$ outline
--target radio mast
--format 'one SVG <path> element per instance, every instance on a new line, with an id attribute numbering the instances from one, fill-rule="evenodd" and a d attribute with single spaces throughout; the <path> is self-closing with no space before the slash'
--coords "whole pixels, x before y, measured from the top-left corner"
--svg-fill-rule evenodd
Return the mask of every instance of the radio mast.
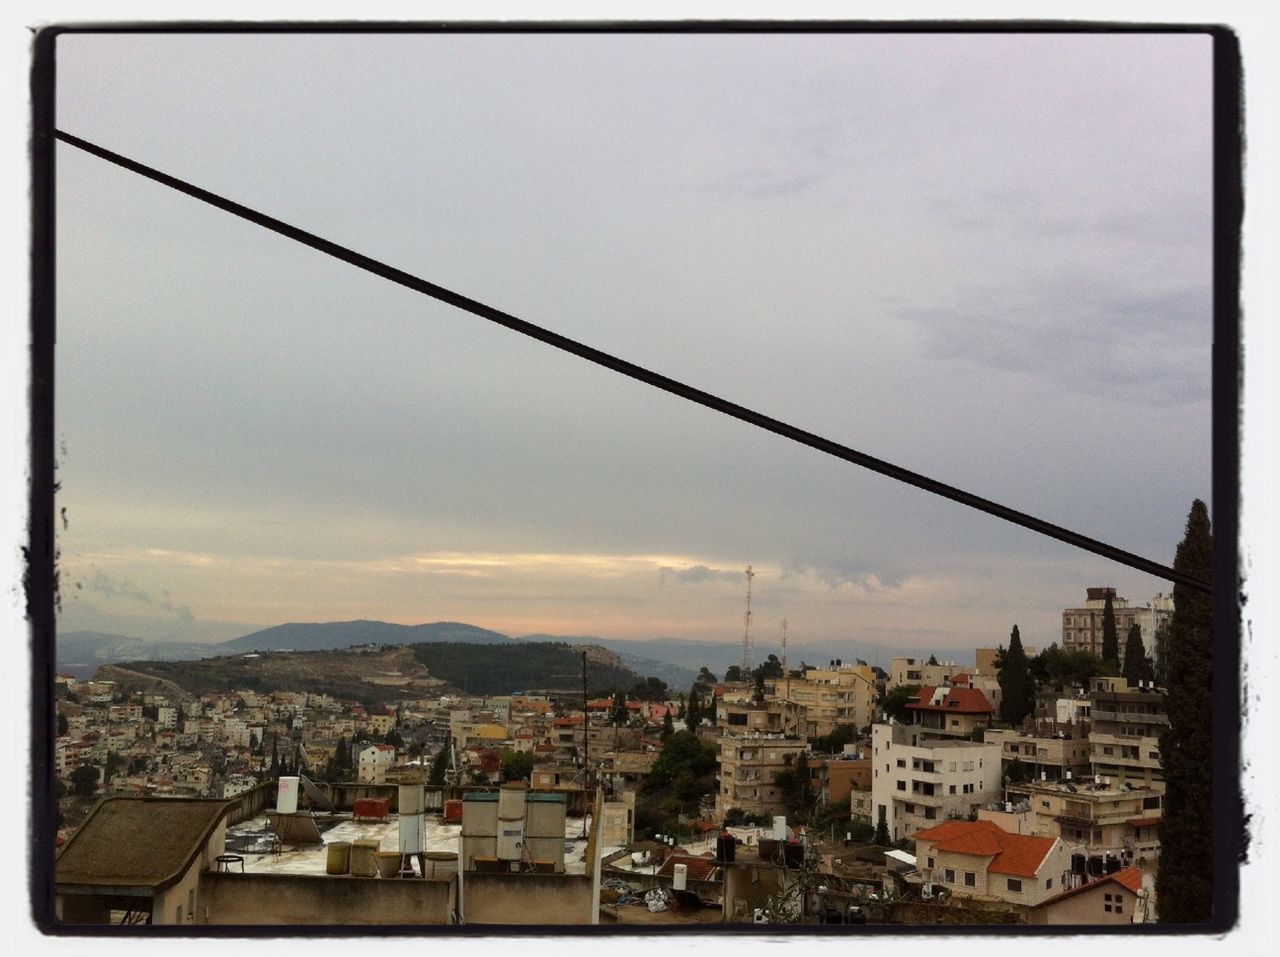
<path id="1" fill-rule="evenodd" d="M 744 631 L 741 670 L 743 680 L 747 680 L 753 665 L 753 653 L 752 642 L 750 634 L 751 615 L 751 589 L 754 573 L 750 564 L 745 571 L 747 578 L 747 588 L 746 609 L 744 617 Z"/>

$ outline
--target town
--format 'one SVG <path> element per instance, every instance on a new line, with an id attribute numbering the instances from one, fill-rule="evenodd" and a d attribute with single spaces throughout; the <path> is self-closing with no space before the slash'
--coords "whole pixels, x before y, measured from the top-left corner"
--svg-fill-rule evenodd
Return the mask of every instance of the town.
<path id="1" fill-rule="evenodd" d="M 58 675 L 55 756 L 59 852 L 55 872 L 58 920 L 76 924 L 710 925 L 881 924 L 1113 925 L 1152 922 L 1165 786 L 1159 739 L 1167 724 L 1164 659 L 1174 600 L 1162 594 L 1132 605 L 1112 587 L 1093 587 L 1062 613 L 1060 637 L 1044 648 L 1023 647 L 1016 624 L 1006 642 L 947 660 L 903 656 L 881 663 L 832 659 L 815 665 L 772 656 L 715 673 L 705 666 L 687 691 L 650 677 L 605 694 L 577 684 L 499 695 L 472 695 L 448 684 L 392 702 L 368 703 L 296 687 L 189 694 L 177 685 L 137 691 L 110 680 Z"/>

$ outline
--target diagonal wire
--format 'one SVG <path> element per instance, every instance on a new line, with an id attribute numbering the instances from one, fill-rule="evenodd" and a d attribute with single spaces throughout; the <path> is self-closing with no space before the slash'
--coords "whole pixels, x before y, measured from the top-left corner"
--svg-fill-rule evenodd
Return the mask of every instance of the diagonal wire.
<path id="1" fill-rule="evenodd" d="M 862 467 L 1143 572 L 1206 593 L 1211 593 L 1210 583 L 1119 548 L 919 474 L 767 416 L 569 338 L 374 259 L 58 129 L 55 138 L 88 153 L 383 278 L 641 382 Z"/>

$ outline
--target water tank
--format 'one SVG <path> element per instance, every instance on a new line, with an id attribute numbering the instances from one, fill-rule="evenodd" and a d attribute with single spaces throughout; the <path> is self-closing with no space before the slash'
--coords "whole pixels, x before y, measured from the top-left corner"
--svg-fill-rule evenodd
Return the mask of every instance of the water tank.
<path id="1" fill-rule="evenodd" d="M 426 852 L 425 857 L 425 878 L 447 878 L 457 874 L 458 868 L 458 853 L 436 851 L 438 852 Z"/>
<path id="2" fill-rule="evenodd" d="M 403 854 L 416 854 L 424 851 L 424 816 L 420 814 L 407 815 L 401 814 L 399 818 L 399 852 Z"/>
<path id="3" fill-rule="evenodd" d="M 462 822 L 463 802 L 460 800 L 449 800 L 444 802 L 443 807 L 443 819 L 445 823 L 458 823 Z"/>
<path id="4" fill-rule="evenodd" d="M 784 841 L 787 839 L 787 828 L 785 816 L 774 816 L 773 821 L 773 840 Z"/>
<path id="5" fill-rule="evenodd" d="M 735 861 L 736 847 L 736 842 L 733 836 L 727 833 L 721 833 L 716 840 L 716 860 L 725 863 L 731 863 Z"/>
<path id="6" fill-rule="evenodd" d="M 502 786 L 498 792 L 498 817 L 500 821 L 512 821 L 518 819 L 523 820 L 525 815 L 525 785 L 521 782 L 510 782 Z"/>
<path id="7" fill-rule="evenodd" d="M 335 842 L 327 846 L 326 873 L 332 875 L 343 875 L 348 873 L 350 869 L 350 856 L 351 846 L 349 842 Z"/>
<path id="8" fill-rule="evenodd" d="M 680 891 L 686 890 L 687 884 L 687 865 L 682 863 L 678 863 L 673 866 L 673 890 Z"/>
<path id="9" fill-rule="evenodd" d="M 374 854 L 379 850 L 380 842 L 375 839 L 359 839 L 351 843 L 350 858 L 350 872 L 353 876 L 364 877 L 375 877 L 379 872 Z"/>
<path id="10" fill-rule="evenodd" d="M 398 792 L 398 811 L 400 815 L 413 815 L 423 813 L 425 808 L 425 791 L 423 786 L 419 784 L 399 785 Z"/>
<path id="11" fill-rule="evenodd" d="M 499 860 L 510 861 L 519 861 L 523 855 L 524 839 L 524 822 L 522 818 L 515 820 L 499 820 L 499 833 L 497 837 L 497 856 Z"/>
<path id="12" fill-rule="evenodd" d="M 297 810 L 299 787 L 299 778 L 295 776 L 281 776 L 278 781 L 276 808 L 277 812 L 283 814 L 294 814 Z"/>

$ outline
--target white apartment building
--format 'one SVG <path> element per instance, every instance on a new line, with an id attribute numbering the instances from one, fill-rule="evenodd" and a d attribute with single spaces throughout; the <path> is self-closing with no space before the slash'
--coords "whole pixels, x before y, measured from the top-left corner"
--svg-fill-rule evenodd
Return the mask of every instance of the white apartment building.
<path id="1" fill-rule="evenodd" d="M 895 657 L 890 660 L 886 688 L 886 692 L 903 685 L 926 686 L 948 685 L 951 678 L 960 673 L 970 670 L 952 661 L 942 662 L 938 664 L 928 664 L 926 659 L 907 657 Z"/>
<path id="2" fill-rule="evenodd" d="M 177 725 L 178 708 L 168 705 L 162 705 L 157 708 L 157 715 L 156 724 L 157 728 L 168 730 L 176 729 Z"/>
<path id="3" fill-rule="evenodd" d="M 875 724 L 872 728 L 872 785 L 873 825 L 878 823 L 881 807 L 884 811 L 891 840 L 909 838 L 917 831 L 938 825 L 951 818 L 965 818 L 984 804 L 999 800 L 1002 786 L 1001 745 L 994 743 L 976 742 L 966 739 L 929 737 L 927 729 L 915 725 Z"/>
<path id="4" fill-rule="evenodd" d="M 368 784 L 384 784 L 387 769 L 391 767 L 395 760 L 396 752 L 395 747 L 384 744 L 376 744 L 368 747 L 359 752 L 357 771 L 357 782 Z"/>

